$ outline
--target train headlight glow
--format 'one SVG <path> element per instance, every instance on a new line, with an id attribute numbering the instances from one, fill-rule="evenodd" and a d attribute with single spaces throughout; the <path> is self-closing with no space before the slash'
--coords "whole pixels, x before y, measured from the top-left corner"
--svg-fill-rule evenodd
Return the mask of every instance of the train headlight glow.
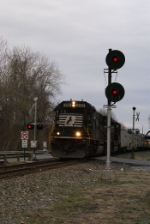
<path id="1" fill-rule="evenodd" d="M 80 137 L 81 136 L 81 132 L 78 131 L 74 134 L 78 137 Z"/>
<path id="2" fill-rule="evenodd" d="M 76 102 L 74 101 L 72 101 L 72 107 L 75 107 L 76 106 Z"/>
<path id="3" fill-rule="evenodd" d="M 61 132 L 56 132 L 56 136 L 57 134 L 59 137 L 60 133 Z"/>

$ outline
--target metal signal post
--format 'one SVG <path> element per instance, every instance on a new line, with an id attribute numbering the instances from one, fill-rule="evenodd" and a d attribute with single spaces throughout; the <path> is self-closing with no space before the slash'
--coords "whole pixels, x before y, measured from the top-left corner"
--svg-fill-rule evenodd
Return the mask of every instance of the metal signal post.
<path id="1" fill-rule="evenodd" d="M 124 89 L 122 85 L 118 83 L 111 83 L 112 73 L 116 73 L 116 70 L 120 68 L 124 65 L 125 61 L 125 58 L 123 53 L 117 50 L 115 50 L 109 49 L 109 52 L 106 57 L 106 63 L 108 66 L 108 85 L 106 89 L 105 88 L 105 93 L 108 100 L 107 113 L 107 154 L 106 169 L 109 170 L 111 169 L 110 165 L 111 161 L 110 162 L 111 148 L 111 106 L 112 108 L 111 102 L 114 102 L 114 104 L 118 101 L 122 99 L 124 95 Z"/>
<path id="2" fill-rule="evenodd" d="M 112 169 L 110 167 L 111 160 L 110 162 L 110 154 L 111 148 L 110 150 L 111 144 L 111 102 L 108 98 L 108 102 L 107 115 L 107 156 L 106 165 L 106 169 L 108 170 Z M 112 69 L 108 68 L 108 85 L 112 84 L 111 83 L 111 70 Z M 109 49 L 109 53 L 111 50 L 112 49 Z"/>

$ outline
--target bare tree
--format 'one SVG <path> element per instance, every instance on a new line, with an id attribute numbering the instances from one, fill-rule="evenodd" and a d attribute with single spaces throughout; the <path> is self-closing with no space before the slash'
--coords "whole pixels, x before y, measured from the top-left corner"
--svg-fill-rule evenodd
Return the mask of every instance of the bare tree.
<path id="1" fill-rule="evenodd" d="M 2 107 L 1 114 L 0 138 L 1 150 L 11 150 L 19 148 L 20 144 L 20 131 L 26 129 L 26 125 L 28 121 L 33 121 L 33 118 L 29 116 L 29 111 L 32 106 L 34 97 L 38 97 L 38 120 L 45 122 L 46 118 L 51 110 L 54 104 L 54 100 L 56 95 L 60 93 L 60 88 L 63 81 L 63 76 L 54 62 L 50 62 L 46 57 L 38 53 L 34 53 L 28 48 L 22 47 L 24 48 L 15 48 L 11 51 L 7 52 L 3 50 L 6 54 L 0 55 L 0 74 L 1 86 L 0 92 L 1 96 L 0 105 Z M 5 48 L 3 44 L 3 48 Z"/>

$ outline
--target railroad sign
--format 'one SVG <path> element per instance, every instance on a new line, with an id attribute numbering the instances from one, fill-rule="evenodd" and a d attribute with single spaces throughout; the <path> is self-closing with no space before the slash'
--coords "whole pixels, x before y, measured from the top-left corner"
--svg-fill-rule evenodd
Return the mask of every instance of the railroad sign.
<path id="1" fill-rule="evenodd" d="M 37 141 L 31 141 L 31 148 L 37 148 Z"/>
<path id="2" fill-rule="evenodd" d="M 28 140 L 28 131 L 21 131 L 21 139 L 24 140 Z"/>
<path id="3" fill-rule="evenodd" d="M 27 148 L 28 146 L 28 140 L 22 140 L 22 148 Z"/>

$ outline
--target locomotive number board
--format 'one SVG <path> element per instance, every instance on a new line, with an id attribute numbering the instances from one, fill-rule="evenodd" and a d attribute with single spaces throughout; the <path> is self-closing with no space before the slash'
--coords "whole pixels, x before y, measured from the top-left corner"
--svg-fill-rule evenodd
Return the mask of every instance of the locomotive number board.
<path id="1" fill-rule="evenodd" d="M 85 106 L 85 104 L 77 103 L 76 103 L 74 107 L 80 107 L 84 108 Z M 62 107 L 73 107 L 71 103 L 66 103 L 62 105 L 64 106 Z"/>

